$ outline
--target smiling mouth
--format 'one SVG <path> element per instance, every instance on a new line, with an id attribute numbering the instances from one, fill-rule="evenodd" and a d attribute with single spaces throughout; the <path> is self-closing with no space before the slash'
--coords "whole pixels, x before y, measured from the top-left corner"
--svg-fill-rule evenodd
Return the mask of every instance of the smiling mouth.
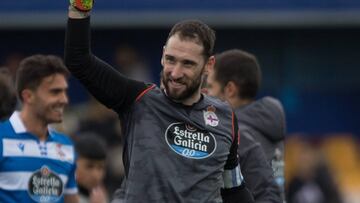
<path id="1" fill-rule="evenodd" d="M 53 110 L 54 112 L 61 113 L 61 115 L 64 111 L 64 107 L 54 107 Z"/>
<path id="2" fill-rule="evenodd" d="M 179 82 L 173 81 L 175 80 L 170 80 L 169 82 L 171 85 L 172 86 L 176 88 L 184 87 L 186 85 L 184 84 Z"/>

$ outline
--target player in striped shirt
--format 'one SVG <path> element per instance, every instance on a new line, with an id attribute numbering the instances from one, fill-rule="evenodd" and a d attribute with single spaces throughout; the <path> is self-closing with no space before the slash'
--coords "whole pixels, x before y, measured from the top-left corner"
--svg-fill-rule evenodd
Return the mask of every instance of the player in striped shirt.
<path id="1" fill-rule="evenodd" d="M 62 122 L 64 107 L 69 102 L 66 94 L 67 86 L 66 78 L 68 73 L 61 59 L 55 56 L 47 55 L 35 55 L 27 58 L 22 61 L 18 70 L 16 83 L 18 96 L 22 104 L 22 108 L 20 112 L 14 112 L 10 119 L 0 124 L 0 202 L 12 203 L 27 202 L 25 203 L 38 202 L 65 202 L 78 203 L 77 187 L 75 180 L 75 153 L 73 145 L 68 137 L 57 132 L 48 127 L 48 124 Z"/>

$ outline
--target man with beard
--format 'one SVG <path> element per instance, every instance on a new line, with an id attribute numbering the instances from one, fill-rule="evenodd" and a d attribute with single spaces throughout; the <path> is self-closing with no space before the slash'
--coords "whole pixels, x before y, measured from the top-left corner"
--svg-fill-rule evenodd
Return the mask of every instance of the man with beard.
<path id="1" fill-rule="evenodd" d="M 66 94 L 67 86 L 66 79 L 68 72 L 61 59 L 58 57 L 50 55 L 35 55 L 24 59 L 21 63 L 17 72 L 16 85 L 16 89 L 18 97 L 22 104 L 22 108 L 20 112 L 14 112 L 8 120 L 0 124 L 0 202 L 14 203 L 23 202 L 65 202 L 74 203 L 78 202 L 77 189 L 75 181 L 75 154 L 73 145 L 68 137 L 59 133 L 48 127 L 48 124 L 62 122 L 64 107 L 69 102 Z"/>
<path id="2" fill-rule="evenodd" d="M 261 70 L 259 65 L 255 56 L 247 52 L 236 49 L 221 52 L 216 57 L 216 63 L 213 70 L 209 71 L 209 75 L 207 79 L 207 91 L 209 95 L 214 96 L 227 101 L 232 105 L 239 120 L 240 138 L 241 142 L 238 152 L 240 156 L 240 163 L 248 186 L 254 195 L 256 202 L 280 202 L 284 200 L 284 162 L 283 157 L 284 149 L 285 127 L 285 117 L 283 108 L 281 104 L 277 99 L 270 97 L 265 97 L 258 100 L 255 99 L 260 85 L 261 77 Z M 262 149 L 254 147 L 260 144 Z M 263 150 L 266 156 L 264 158 Z M 274 172 L 274 177 L 271 176 Z M 273 168 L 272 172 L 270 166 Z"/>
<path id="3" fill-rule="evenodd" d="M 161 61 L 163 68 L 162 82 L 164 86 L 164 91 L 154 86 L 126 78 L 110 66 L 90 53 L 90 12 L 93 2 L 88 0 L 78 1 L 71 0 L 65 46 L 65 59 L 69 69 L 101 103 L 114 110 L 119 116 L 122 123 L 125 143 L 124 150 L 125 181 L 123 202 L 183 202 L 192 203 L 207 202 L 211 203 L 220 202 L 253 202 L 252 197 L 244 185 L 237 156 L 238 132 L 236 119 L 230 107 L 226 104 L 218 100 L 208 98 L 200 93 L 200 87 L 203 76 L 214 63 L 213 49 L 215 38 L 215 32 L 204 23 L 194 20 L 178 22 L 172 29 L 164 46 Z"/>

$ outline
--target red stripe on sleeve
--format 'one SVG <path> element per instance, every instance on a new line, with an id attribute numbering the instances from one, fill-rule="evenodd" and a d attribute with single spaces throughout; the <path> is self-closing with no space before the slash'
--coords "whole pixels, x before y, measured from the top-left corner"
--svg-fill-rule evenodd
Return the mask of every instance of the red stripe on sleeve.
<path id="1" fill-rule="evenodd" d="M 137 102 L 138 101 L 148 92 L 155 87 L 155 84 L 152 85 L 146 89 L 137 96 L 135 101 Z"/>
<path id="2" fill-rule="evenodd" d="M 234 116 L 234 112 L 232 112 L 232 138 L 234 141 L 235 137 L 235 128 L 234 121 L 235 117 Z"/>

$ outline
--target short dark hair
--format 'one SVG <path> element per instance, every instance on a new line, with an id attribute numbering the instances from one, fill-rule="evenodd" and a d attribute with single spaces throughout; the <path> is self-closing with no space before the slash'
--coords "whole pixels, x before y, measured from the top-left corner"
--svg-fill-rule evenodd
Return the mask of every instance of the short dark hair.
<path id="1" fill-rule="evenodd" d="M 7 68 L 0 68 L 0 117 L 0 121 L 2 121 L 9 118 L 12 112 L 15 110 L 17 101 L 15 90 L 12 78 L 10 73 Z"/>
<path id="2" fill-rule="evenodd" d="M 84 158 L 96 160 L 105 160 L 106 158 L 106 146 L 105 141 L 96 134 L 90 133 L 85 133 L 83 134 L 77 135 L 73 137 L 73 140 L 75 145 L 75 149 L 78 156 Z"/>
<path id="3" fill-rule="evenodd" d="M 180 39 L 185 40 L 192 39 L 190 40 L 195 40 L 198 44 L 202 45 L 204 49 L 203 51 L 203 55 L 207 58 L 213 55 L 214 46 L 216 38 L 215 31 L 212 29 L 206 24 L 198 20 L 184 20 L 186 21 L 181 21 L 175 24 L 172 28 L 168 36 L 167 40 L 168 42 L 169 38 L 176 34 L 178 34 L 180 38 Z"/>
<path id="4" fill-rule="evenodd" d="M 40 84 L 43 78 L 47 77 L 51 75 L 59 73 L 67 77 L 69 73 L 61 58 L 57 56 L 53 55 L 43 55 L 37 54 L 39 55 L 33 55 L 26 58 L 21 61 L 16 75 L 16 89 L 18 97 L 22 101 L 21 93 L 24 89 L 28 89 L 35 90 Z"/>
<path id="5" fill-rule="evenodd" d="M 261 70 L 256 57 L 252 54 L 242 50 L 236 49 L 225 51 L 215 56 L 216 60 L 214 69 L 215 71 L 215 79 L 224 87 L 229 81 L 233 81 L 239 89 L 238 95 L 240 98 L 253 99 L 255 98 L 259 88 L 261 81 Z"/>

